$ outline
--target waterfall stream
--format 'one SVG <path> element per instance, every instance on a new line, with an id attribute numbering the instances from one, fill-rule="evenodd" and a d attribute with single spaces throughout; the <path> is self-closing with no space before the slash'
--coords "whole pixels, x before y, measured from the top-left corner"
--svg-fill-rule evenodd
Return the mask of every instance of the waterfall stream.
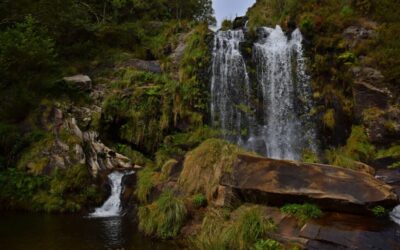
<path id="1" fill-rule="evenodd" d="M 398 206 L 394 208 L 392 212 L 390 212 L 390 216 L 391 220 L 395 222 L 396 224 L 400 225 L 400 205 L 398 205 Z"/>
<path id="2" fill-rule="evenodd" d="M 302 45 L 302 35 L 297 28 L 290 36 L 290 40 L 278 25 L 276 28 L 260 28 L 258 41 L 253 44 L 253 51 L 252 62 L 255 66 L 254 79 L 250 79 L 247 69 L 246 61 L 243 56 L 240 48 L 245 39 L 243 30 L 220 31 L 216 33 L 214 41 L 211 90 L 211 118 L 213 126 L 221 128 L 226 139 L 271 158 L 295 160 L 299 160 L 304 150 L 316 151 L 315 140 L 315 131 L 309 114 L 312 107 L 310 79 L 306 73 Z"/>
<path id="3" fill-rule="evenodd" d="M 116 171 L 109 174 L 108 178 L 111 184 L 111 194 L 110 196 L 101 207 L 97 208 L 94 212 L 89 215 L 89 217 L 110 217 L 119 216 L 121 211 L 121 201 L 120 197 L 122 190 L 122 180 L 125 175 L 131 174 L 134 172 L 125 173 Z"/>

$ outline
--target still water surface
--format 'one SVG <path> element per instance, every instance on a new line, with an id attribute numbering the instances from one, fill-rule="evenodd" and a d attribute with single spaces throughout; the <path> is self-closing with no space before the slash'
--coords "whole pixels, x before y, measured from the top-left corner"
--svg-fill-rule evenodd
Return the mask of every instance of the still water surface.
<path id="1" fill-rule="evenodd" d="M 180 248 L 172 242 L 167 242 L 157 241 L 145 237 L 137 231 L 137 227 L 132 216 L 128 216 L 107 218 L 86 218 L 79 215 L 56 215 L 40 214 L 18 213 L 0 213 L 0 249 L 9 250 L 69 250 L 121 249 L 128 250 L 168 250 Z"/>

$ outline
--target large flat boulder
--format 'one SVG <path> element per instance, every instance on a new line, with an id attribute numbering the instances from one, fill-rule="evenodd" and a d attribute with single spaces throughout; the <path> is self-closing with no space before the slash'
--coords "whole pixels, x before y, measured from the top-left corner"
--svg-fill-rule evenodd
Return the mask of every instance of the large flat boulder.
<path id="1" fill-rule="evenodd" d="M 293 203 L 312 202 L 317 204 L 325 210 L 340 211 L 354 213 L 358 213 L 367 212 L 369 208 L 379 205 L 389 208 L 395 206 L 398 202 L 397 195 L 393 192 L 391 187 L 376 179 L 371 174 L 333 166 L 318 164 L 309 164 L 290 161 L 276 160 L 242 154 L 238 154 L 237 158 L 230 172 L 224 174 L 220 181 L 220 185 L 232 189 L 234 194 L 244 201 L 278 206 L 282 206 L 286 203 Z"/>

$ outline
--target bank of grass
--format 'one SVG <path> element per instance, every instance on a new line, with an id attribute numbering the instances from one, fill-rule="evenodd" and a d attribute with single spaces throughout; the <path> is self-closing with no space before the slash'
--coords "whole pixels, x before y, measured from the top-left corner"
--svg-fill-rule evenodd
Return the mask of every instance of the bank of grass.
<path id="1" fill-rule="evenodd" d="M 158 182 L 159 180 L 159 173 L 155 171 L 155 169 L 151 167 L 148 167 L 138 172 L 138 179 L 135 192 L 135 195 L 139 201 L 140 202 L 144 204 L 148 202 L 149 197 L 152 190 Z"/>
<path id="2" fill-rule="evenodd" d="M 229 142 L 219 139 L 210 139 L 205 141 L 193 150 L 186 154 L 183 169 L 178 181 L 179 186 L 188 194 L 204 193 L 209 201 L 212 199 L 212 195 L 218 187 L 220 177 L 225 172 L 230 172 L 237 155 L 246 152 L 237 146 L 229 143 Z"/>
<path id="3" fill-rule="evenodd" d="M 173 238 L 178 235 L 182 226 L 183 226 L 187 216 L 187 210 L 184 203 L 182 199 L 176 196 L 173 191 L 169 190 L 164 191 L 156 201 L 148 205 L 140 207 L 138 212 L 139 222 L 139 229 L 147 235 L 152 236 L 163 239 Z"/>
<path id="4" fill-rule="evenodd" d="M 192 243 L 195 249 L 206 250 L 237 249 L 243 250 L 246 249 L 252 249 L 258 241 L 266 239 L 268 233 L 276 230 L 276 226 L 272 220 L 266 216 L 265 212 L 261 206 L 253 205 L 250 206 L 244 205 L 235 211 L 228 217 L 224 210 L 216 209 L 211 209 L 205 216 L 200 231 L 192 241 Z"/>

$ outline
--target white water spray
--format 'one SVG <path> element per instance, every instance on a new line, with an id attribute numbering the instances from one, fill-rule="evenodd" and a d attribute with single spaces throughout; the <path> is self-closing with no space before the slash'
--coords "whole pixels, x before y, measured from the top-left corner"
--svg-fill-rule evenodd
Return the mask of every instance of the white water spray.
<path id="1" fill-rule="evenodd" d="M 400 226 L 400 205 L 396 207 L 395 207 L 391 213 L 390 212 L 390 216 L 391 220 Z"/>
<path id="2" fill-rule="evenodd" d="M 264 28 L 260 29 L 258 42 L 253 45 L 253 56 L 252 60 L 255 65 L 255 80 L 249 81 L 246 64 L 240 50 L 240 44 L 246 40 L 242 30 L 228 31 L 219 31 L 215 37 L 213 53 L 213 72 L 211 86 L 211 118 L 214 126 L 222 129 L 226 139 L 271 158 L 295 160 L 299 160 L 304 150 L 316 151 L 314 126 L 309 115 L 312 107 L 310 79 L 306 73 L 306 69 L 302 46 L 302 35 L 297 28 L 291 35 L 289 40 L 285 34 L 279 26 L 275 28 Z"/>
<path id="3" fill-rule="evenodd" d="M 125 173 L 116 171 L 108 175 L 108 178 L 111 184 L 111 194 L 110 196 L 101 207 L 97 208 L 94 212 L 89 215 L 89 217 L 112 217 L 119 216 L 121 211 L 121 202 L 120 197 L 122 189 L 122 178 L 126 175 L 131 174 L 134 172 Z"/>

